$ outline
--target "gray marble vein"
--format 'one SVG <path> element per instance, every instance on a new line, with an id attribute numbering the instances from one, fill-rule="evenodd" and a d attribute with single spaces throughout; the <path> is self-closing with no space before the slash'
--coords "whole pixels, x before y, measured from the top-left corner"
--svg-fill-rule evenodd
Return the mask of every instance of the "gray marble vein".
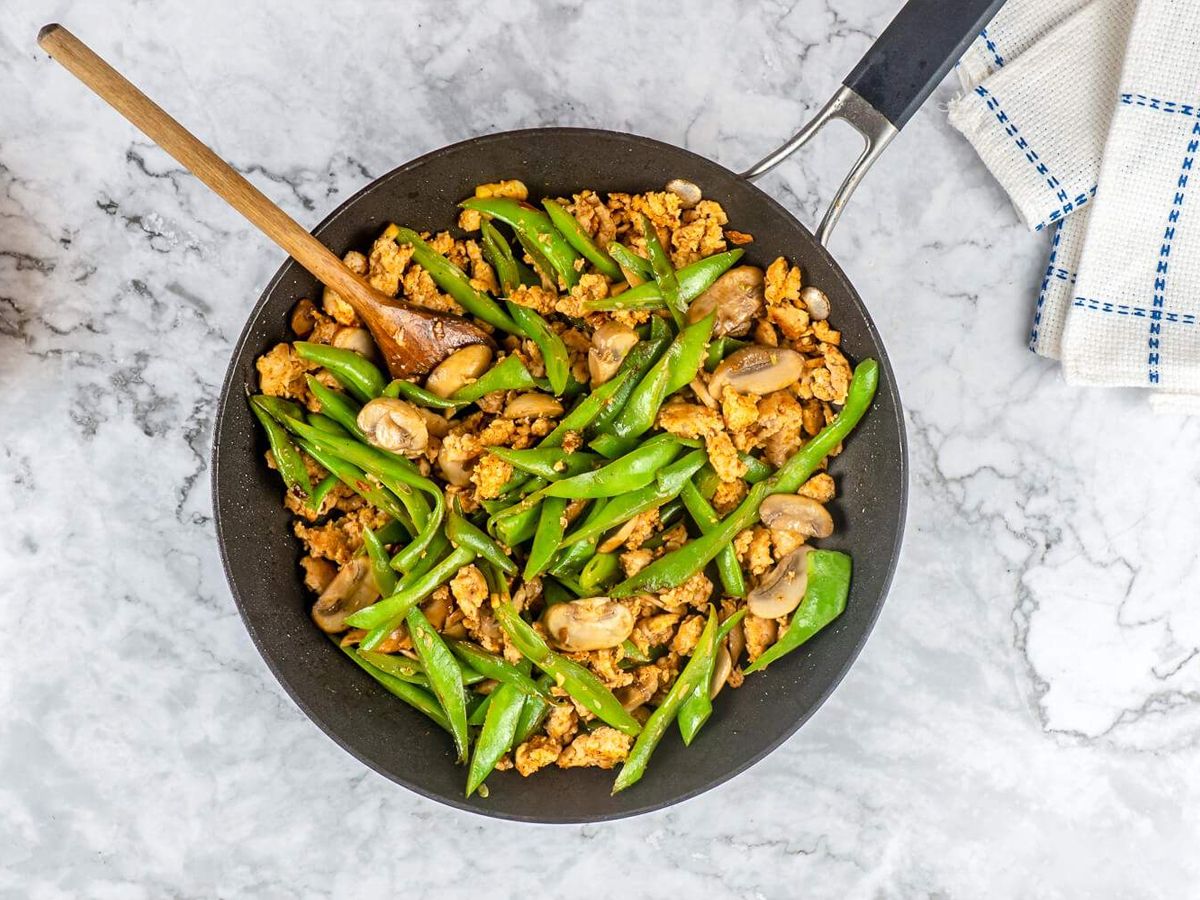
<path id="1" fill-rule="evenodd" d="M 216 558 L 207 468 L 214 405 L 233 339 L 281 255 L 33 46 L 39 25 L 59 18 L 110 57 L 302 222 L 310 226 L 370 179 L 436 146 L 494 130 L 552 124 L 619 128 L 681 144 L 738 169 L 785 139 L 832 89 L 894 12 L 898 0 L 700 0 L 685 5 L 620 2 L 185 3 L 180 0 L 22 0 L 0 14 L 0 559 L 4 651 L 0 656 L 0 894 L 13 897 L 608 896 L 796 897 L 1177 897 L 1194 895 L 1200 871 L 1200 573 L 1195 545 L 1200 494 L 1200 421 L 1152 417 L 1140 393 L 1067 389 L 1054 366 L 1024 350 L 1033 296 L 1045 265 L 1045 239 L 1026 232 L 979 162 L 945 122 L 946 84 L 883 158 L 847 210 L 833 247 L 868 303 L 893 355 L 912 436 L 912 518 L 892 597 L 858 665 L 818 715 L 778 752 L 732 783 L 677 808 L 617 824 L 549 829 L 493 822 L 432 805 L 365 770 L 314 728 L 277 686 L 242 629 Z M 853 139 L 836 132 L 765 179 L 765 188 L 811 223 L 843 175 Z"/>

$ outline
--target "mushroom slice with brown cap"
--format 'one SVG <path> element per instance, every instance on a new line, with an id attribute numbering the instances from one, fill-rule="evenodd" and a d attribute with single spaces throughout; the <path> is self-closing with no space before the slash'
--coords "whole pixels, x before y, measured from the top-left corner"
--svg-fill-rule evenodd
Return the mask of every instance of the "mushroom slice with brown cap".
<path id="1" fill-rule="evenodd" d="M 785 531 L 803 538 L 827 538 L 833 533 L 834 525 L 831 515 L 825 507 L 814 499 L 795 494 L 778 494 L 767 497 L 760 505 L 759 514 L 762 521 L 772 532 Z"/>
<path id="2" fill-rule="evenodd" d="M 561 650 L 576 652 L 607 649 L 619 646 L 633 631 L 635 620 L 630 610 L 620 603 L 607 597 L 595 597 L 553 604 L 543 613 L 542 622 L 547 630 L 551 643 Z"/>
<path id="3" fill-rule="evenodd" d="M 807 586 L 808 568 L 807 557 L 810 547 L 800 546 L 787 555 L 766 575 L 758 586 L 747 595 L 747 604 L 750 612 L 760 618 L 773 619 L 790 614 L 802 602 Z"/>
<path id="4" fill-rule="evenodd" d="M 429 435 L 425 419 L 420 410 L 411 404 L 395 398 L 381 397 L 370 401 L 359 411 L 357 423 L 369 443 L 377 447 L 413 458 L 421 456 L 428 445 Z"/>
<path id="5" fill-rule="evenodd" d="M 763 269 L 753 266 L 738 266 L 725 273 L 691 303 L 688 309 L 686 318 L 689 323 L 695 323 L 715 312 L 713 336 L 742 336 L 748 333 L 756 317 L 765 303 Z"/>
<path id="6" fill-rule="evenodd" d="M 592 386 L 597 387 L 612 378 L 619 369 L 626 355 L 639 341 L 638 335 L 632 328 L 617 322 L 608 322 L 596 329 L 592 336 L 592 344 L 588 354 L 588 364 Z"/>
<path id="7" fill-rule="evenodd" d="M 558 400 L 545 394 L 533 392 L 518 395 L 506 404 L 503 414 L 505 418 L 513 419 L 534 418 L 554 418 L 561 415 L 563 411 L 563 406 Z"/>
<path id="8" fill-rule="evenodd" d="M 463 348 L 451 354 L 431 371 L 426 380 L 425 388 L 440 397 L 447 398 L 466 385 L 476 380 L 487 371 L 492 361 L 493 356 L 491 348 L 483 344 L 475 344 Z"/>
<path id="9" fill-rule="evenodd" d="M 713 674 L 710 683 L 710 699 L 715 698 L 725 685 L 733 669 L 732 657 L 724 641 L 718 646 L 714 662 Z"/>
<path id="10" fill-rule="evenodd" d="M 372 603 L 380 595 L 365 557 L 354 557 L 341 567 L 338 573 L 320 595 L 312 610 L 312 619 L 326 633 L 338 633 L 346 629 L 345 621 L 349 616 Z"/>
<path id="11" fill-rule="evenodd" d="M 802 355 L 790 349 L 754 345 L 736 351 L 719 364 L 710 379 L 708 387 L 713 397 L 720 397 L 726 384 L 738 393 L 765 395 L 785 388 L 797 382 L 803 372 L 804 360 Z"/>

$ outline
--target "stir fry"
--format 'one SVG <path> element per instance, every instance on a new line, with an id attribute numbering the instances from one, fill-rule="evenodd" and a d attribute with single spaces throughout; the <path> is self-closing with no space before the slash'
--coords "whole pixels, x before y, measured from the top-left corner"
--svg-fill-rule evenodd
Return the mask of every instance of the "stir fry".
<path id="1" fill-rule="evenodd" d="M 487 796 L 485 781 L 494 770 L 620 766 L 613 793 L 637 783 L 672 723 L 690 746 L 711 715 L 716 695 L 804 644 L 845 610 L 852 568 L 848 555 L 814 545 L 835 531 L 828 507 L 837 490 L 826 464 L 871 405 L 879 377 L 875 361 L 847 362 L 826 295 L 783 257 L 762 268 L 741 261 L 754 237 L 730 228 L 723 207 L 686 181 L 672 181 L 663 192 L 599 194 L 590 190 L 532 205 L 521 181 L 482 185 L 460 206 L 459 237 L 389 225 L 366 254 L 351 251 L 343 262 L 382 292 L 431 309 L 468 316 L 495 339 L 455 351 L 422 379 L 389 381 L 376 363 L 376 348 L 349 305 L 327 288 L 319 304 L 301 299 L 290 317 L 295 340 L 279 344 L 257 360 L 260 393 L 249 400 L 268 441 L 267 462 L 283 479 L 316 625 L 388 691 L 445 729 L 466 772 L 466 793 Z"/>

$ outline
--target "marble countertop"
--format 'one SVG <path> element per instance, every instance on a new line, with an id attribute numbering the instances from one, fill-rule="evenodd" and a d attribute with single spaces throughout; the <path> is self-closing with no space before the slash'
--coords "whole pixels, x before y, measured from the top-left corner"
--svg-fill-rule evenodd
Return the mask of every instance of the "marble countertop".
<path id="1" fill-rule="evenodd" d="M 279 688 L 246 636 L 221 573 L 211 516 L 208 462 L 214 404 L 233 340 L 281 255 L 35 48 L 37 27 L 57 18 L 77 31 L 308 226 L 371 179 L 423 151 L 484 132 L 537 125 L 588 125 L 645 133 L 743 168 L 790 134 L 829 93 L 895 11 L 897 0 L 702 0 L 675 14 L 628 2 L 229 3 L 27 0 L 0 16 L 0 492 L 5 650 L 0 656 L 0 894 L 13 897 L 408 896 L 553 896 L 565 884 L 576 894 L 730 897 L 1147 897 L 1191 894 L 1200 875 L 1200 571 L 1194 544 L 1200 495 L 1200 421 L 1153 417 L 1139 392 L 1071 390 L 1053 365 L 1024 349 L 1032 302 L 1045 265 L 1046 238 L 1025 231 L 995 184 L 945 120 L 949 81 L 882 158 L 852 202 L 832 243 L 889 345 L 909 420 L 912 472 L 909 530 L 891 598 L 860 660 L 830 702 L 783 748 L 730 784 L 668 811 L 597 827 L 532 828 L 459 813 L 407 793 L 361 766 L 312 726 Z M 844 172 L 854 139 L 836 133 L 768 176 L 763 187 L 812 223 Z"/>

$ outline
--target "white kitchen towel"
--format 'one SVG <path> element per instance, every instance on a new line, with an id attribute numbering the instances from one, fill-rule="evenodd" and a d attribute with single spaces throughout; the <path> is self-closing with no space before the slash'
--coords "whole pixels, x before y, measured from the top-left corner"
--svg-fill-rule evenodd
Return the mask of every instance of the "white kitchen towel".
<path id="1" fill-rule="evenodd" d="M 965 89 L 973 89 L 995 71 L 1011 63 L 1056 25 L 1070 17 L 1076 11 L 1092 0 L 1035 0 L 1029 3 L 1022 0 L 1010 0 L 1000 10 L 994 18 L 967 50 L 960 62 L 957 70 Z"/>
<path id="2" fill-rule="evenodd" d="M 1200 177 L 1194 177 L 1200 150 L 1200 4 L 1192 0 L 1142 0 L 1138 8 L 1120 81 L 1120 90 L 1099 174 L 1098 201 L 1088 224 L 1073 300 L 1063 336 L 1062 359 L 1067 380 L 1075 384 L 1145 386 L 1171 394 L 1200 394 L 1200 207 Z M 1185 398 L 1166 396 L 1155 401 L 1157 408 L 1179 407 Z"/>
<path id="3" fill-rule="evenodd" d="M 1136 0 L 1094 0 L 1051 29 L 1012 62 L 1001 67 L 949 105 L 950 124 L 962 132 L 1009 195 L 1023 221 L 1036 231 L 1051 227 L 1088 202 L 1094 192 Z"/>

